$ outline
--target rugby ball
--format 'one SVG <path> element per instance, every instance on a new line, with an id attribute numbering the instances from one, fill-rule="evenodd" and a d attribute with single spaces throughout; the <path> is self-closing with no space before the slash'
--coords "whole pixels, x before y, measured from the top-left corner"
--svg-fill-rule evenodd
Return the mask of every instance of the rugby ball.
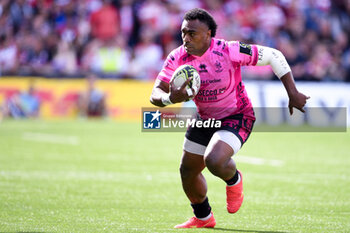
<path id="1" fill-rule="evenodd" d="M 199 91 L 201 83 L 200 78 L 200 76 L 198 72 L 193 66 L 185 64 L 178 67 L 174 72 L 171 79 L 172 85 L 173 85 L 178 88 L 180 88 L 187 79 L 192 79 L 189 83 L 186 88 L 187 92 L 190 96 L 193 96 L 189 99 L 193 99 Z M 190 89 L 193 88 L 194 92 Z"/>

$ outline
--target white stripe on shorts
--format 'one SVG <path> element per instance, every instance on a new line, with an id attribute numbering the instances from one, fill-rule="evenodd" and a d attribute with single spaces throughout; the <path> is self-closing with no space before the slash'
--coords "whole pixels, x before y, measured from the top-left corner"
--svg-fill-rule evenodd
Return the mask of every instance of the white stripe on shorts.
<path id="1" fill-rule="evenodd" d="M 231 132 L 226 130 L 220 130 L 216 132 L 215 132 L 210 141 L 207 147 L 197 143 L 190 140 L 188 140 L 185 136 L 183 147 L 184 150 L 191 153 L 202 155 L 204 156 L 206 149 L 210 149 L 214 144 L 220 140 L 226 143 L 233 149 L 235 155 L 240 149 L 241 147 L 241 142 L 237 136 Z"/>
<path id="2" fill-rule="evenodd" d="M 202 145 L 187 139 L 185 136 L 183 147 L 184 150 L 191 153 L 200 155 L 204 156 L 205 151 L 207 147 Z"/>

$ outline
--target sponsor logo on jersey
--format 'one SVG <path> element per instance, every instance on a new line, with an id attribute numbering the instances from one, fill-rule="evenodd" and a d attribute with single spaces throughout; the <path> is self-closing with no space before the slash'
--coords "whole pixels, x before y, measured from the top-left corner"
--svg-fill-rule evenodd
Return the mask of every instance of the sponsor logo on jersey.
<path id="1" fill-rule="evenodd" d="M 208 67 L 204 64 L 200 64 L 199 69 L 200 67 L 199 71 L 200 73 L 203 72 L 207 72 L 209 71 L 205 68 Z"/>
<path id="2" fill-rule="evenodd" d="M 240 53 L 246 54 L 252 56 L 252 50 L 251 45 L 246 44 L 242 42 L 239 42 L 240 50 L 239 49 Z"/>
<path id="3" fill-rule="evenodd" d="M 221 52 L 214 50 L 211 52 L 219 56 L 223 56 L 223 54 Z"/>

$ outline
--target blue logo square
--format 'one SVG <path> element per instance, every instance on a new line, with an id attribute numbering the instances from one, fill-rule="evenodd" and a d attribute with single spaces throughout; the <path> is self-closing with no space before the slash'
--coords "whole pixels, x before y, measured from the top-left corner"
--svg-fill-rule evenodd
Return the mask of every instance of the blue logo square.
<path id="1" fill-rule="evenodd" d="M 160 129 L 161 127 L 161 114 L 158 109 L 157 111 L 144 111 L 143 114 L 143 128 L 146 129 Z"/>

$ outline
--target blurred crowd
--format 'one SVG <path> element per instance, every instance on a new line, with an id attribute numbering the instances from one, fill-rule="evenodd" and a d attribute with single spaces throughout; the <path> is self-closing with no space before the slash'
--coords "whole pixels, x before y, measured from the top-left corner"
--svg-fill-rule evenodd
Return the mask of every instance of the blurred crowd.
<path id="1" fill-rule="evenodd" d="M 67 0 L 0 0 L 0 75 L 42 76 L 51 77 L 81 77 L 88 72 L 93 72 L 102 77 L 111 78 L 129 78 L 143 80 L 154 79 L 162 66 L 164 59 L 170 51 L 181 44 L 180 29 L 183 15 L 186 11 L 195 7 L 206 8 L 214 17 L 218 24 L 217 37 L 229 40 L 238 40 L 277 48 L 283 52 L 291 66 L 296 80 L 319 81 L 350 81 L 350 0 L 215 0 Z M 253 70 L 247 67 L 245 77 L 251 79 L 273 79 L 271 70 L 260 68 Z"/>

